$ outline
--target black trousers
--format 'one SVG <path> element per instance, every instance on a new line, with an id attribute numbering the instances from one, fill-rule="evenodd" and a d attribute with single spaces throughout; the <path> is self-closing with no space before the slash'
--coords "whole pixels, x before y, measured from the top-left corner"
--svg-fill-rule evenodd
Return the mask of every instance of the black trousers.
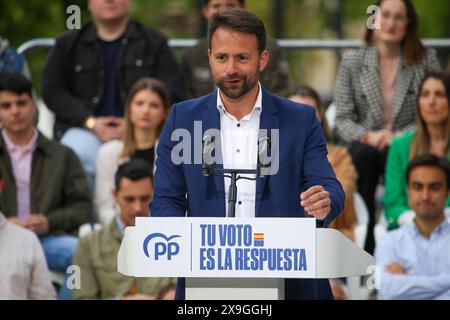
<path id="1" fill-rule="evenodd" d="M 369 253 L 373 255 L 375 246 L 374 237 L 375 215 L 375 193 L 380 177 L 384 175 L 388 148 L 380 151 L 366 144 L 358 142 L 354 142 L 349 146 L 349 151 L 358 174 L 357 188 L 365 202 L 369 213 L 369 222 L 367 235 L 364 249 Z"/>

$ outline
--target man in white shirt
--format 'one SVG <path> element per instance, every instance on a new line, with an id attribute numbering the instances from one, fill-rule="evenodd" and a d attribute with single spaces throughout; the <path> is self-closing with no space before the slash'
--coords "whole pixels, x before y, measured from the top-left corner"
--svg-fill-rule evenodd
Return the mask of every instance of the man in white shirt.
<path id="1" fill-rule="evenodd" d="M 439 158 L 433 155 L 423 155 L 414 159 L 409 163 L 406 174 L 408 185 L 409 206 L 413 209 L 416 215 L 413 221 L 385 235 L 377 246 L 375 252 L 376 263 L 380 271 L 380 283 L 379 298 L 384 299 L 411 299 L 415 300 L 450 299 L 450 224 L 445 215 L 444 211 L 446 200 L 450 192 L 450 166 L 447 158 Z"/>
<path id="2" fill-rule="evenodd" d="M 52 299 L 56 299 L 56 293 L 51 283 L 49 272 L 44 254 L 38 238 L 33 232 L 7 221 L 3 214 L 0 211 L 0 300 L 13 300 L 17 299 L 21 300 L 30 299 L 37 300 Z"/>
<path id="3" fill-rule="evenodd" d="M 212 77 L 219 90 L 206 96 L 174 105 L 163 130 L 157 152 L 156 171 L 154 180 L 155 194 L 151 209 L 153 216 L 168 216 L 225 217 L 229 207 L 229 179 L 214 174 L 202 175 L 210 170 L 204 167 L 207 161 L 198 163 L 197 146 L 204 142 L 204 147 L 211 145 L 207 136 L 214 133 L 215 157 L 223 162 L 214 164 L 214 169 L 220 169 L 220 164 L 226 169 L 257 169 L 258 145 L 266 133 L 269 139 L 271 133 L 270 148 L 270 168 L 255 180 L 237 180 L 237 188 L 235 217 L 304 217 L 305 213 L 318 219 L 326 226 L 342 211 L 345 195 L 327 159 L 326 143 L 313 107 L 300 105 L 272 94 L 259 84 L 260 73 L 267 66 L 269 55 L 266 49 L 266 34 L 264 24 L 256 15 L 244 10 L 230 10 L 211 17 L 209 32 L 209 58 Z M 285 299 L 333 299 L 328 280 L 288 279 L 285 283 Z M 176 135 L 187 132 L 194 135 L 194 143 L 183 151 L 180 164 Z M 184 298 L 183 281 L 178 281 L 177 298 Z M 254 174 L 245 178 L 256 178 Z M 202 128 L 198 131 L 198 121 Z"/>

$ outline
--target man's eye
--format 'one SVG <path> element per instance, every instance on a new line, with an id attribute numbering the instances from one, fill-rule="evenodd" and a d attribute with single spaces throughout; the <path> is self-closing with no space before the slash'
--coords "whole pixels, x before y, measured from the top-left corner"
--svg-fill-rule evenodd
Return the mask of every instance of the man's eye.
<path id="1" fill-rule="evenodd" d="M 440 191 L 442 189 L 442 185 L 440 184 L 432 184 L 430 187 L 431 190 L 434 191 Z"/>
<path id="2" fill-rule="evenodd" d="M 421 190 L 422 188 L 423 187 L 419 184 L 412 184 L 412 188 L 415 190 Z"/>
<path id="3" fill-rule="evenodd" d="M 18 100 L 17 104 L 19 107 L 23 107 L 27 105 L 27 101 L 21 101 L 23 100 L 19 101 Z"/>

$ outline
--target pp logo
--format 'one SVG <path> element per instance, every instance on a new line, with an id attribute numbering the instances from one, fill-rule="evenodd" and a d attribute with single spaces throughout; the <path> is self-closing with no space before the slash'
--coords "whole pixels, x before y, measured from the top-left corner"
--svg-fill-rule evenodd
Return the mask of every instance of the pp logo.
<path id="1" fill-rule="evenodd" d="M 167 259 L 171 261 L 172 257 L 178 254 L 180 249 L 178 243 L 174 242 L 170 242 L 171 239 L 182 237 L 178 235 L 174 235 L 169 237 L 161 233 L 153 233 L 146 237 L 143 244 L 143 249 L 146 256 L 150 258 L 150 253 L 148 249 L 150 241 L 154 239 L 162 238 L 165 241 L 154 241 L 154 260 L 159 260 L 160 257 L 167 255 Z"/>

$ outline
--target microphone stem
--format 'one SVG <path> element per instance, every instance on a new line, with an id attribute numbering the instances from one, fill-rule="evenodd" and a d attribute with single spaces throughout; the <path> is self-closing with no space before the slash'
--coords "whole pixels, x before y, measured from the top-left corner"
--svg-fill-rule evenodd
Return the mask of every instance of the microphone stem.
<path id="1" fill-rule="evenodd" d="M 236 173 L 235 171 L 231 173 L 231 182 L 230 182 L 228 198 L 229 198 L 228 203 L 228 217 L 230 217 L 234 218 L 235 216 L 235 209 L 237 194 L 237 180 L 236 175 L 237 177 L 237 171 Z"/>

